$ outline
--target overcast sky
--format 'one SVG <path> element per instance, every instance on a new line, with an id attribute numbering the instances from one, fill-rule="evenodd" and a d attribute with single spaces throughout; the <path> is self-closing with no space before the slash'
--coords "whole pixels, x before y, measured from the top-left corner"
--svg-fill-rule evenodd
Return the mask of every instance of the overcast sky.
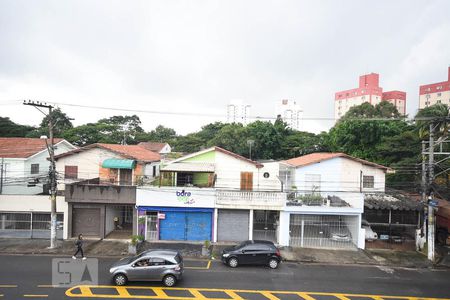
<path id="1" fill-rule="evenodd" d="M 159 124 L 173 128 L 180 134 L 196 131 L 203 125 L 215 121 L 225 121 L 226 105 L 233 99 L 242 99 L 251 106 L 251 116 L 275 117 L 275 102 L 283 99 L 294 99 L 304 110 L 304 130 L 315 132 L 329 129 L 334 121 L 310 120 L 316 118 L 334 118 L 334 92 L 357 87 L 359 75 L 372 72 L 380 73 L 380 84 L 384 90 L 403 90 L 407 92 L 407 111 L 412 117 L 418 109 L 418 86 L 422 84 L 445 81 L 450 60 L 450 1 L 360 1 L 262 1 L 211 1 L 36 1 L 0 0 L 0 115 L 22 124 L 38 125 L 43 117 L 37 110 L 20 104 L 17 100 L 30 99 L 61 103 L 154 111 L 210 114 L 210 117 L 139 113 L 144 129 L 151 130 Z M 74 124 L 78 125 L 114 115 L 132 113 L 60 105 L 61 109 L 75 119 Z"/>

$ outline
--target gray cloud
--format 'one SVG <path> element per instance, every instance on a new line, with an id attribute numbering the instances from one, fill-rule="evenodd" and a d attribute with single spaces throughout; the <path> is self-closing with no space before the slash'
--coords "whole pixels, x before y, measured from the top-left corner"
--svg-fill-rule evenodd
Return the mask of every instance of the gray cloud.
<path id="1" fill-rule="evenodd" d="M 450 59 L 449 43 L 450 23 L 448 16 L 450 5 L 447 1 L 181 1 L 11 1 L 0 2 L 0 105 L 0 116 L 8 116 L 18 123 L 38 124 L 42 116 L 37 111 L 20 107 L 21 114 L 17 114 L 18 105 L 4 105 L 15 99 L 34 99 L 76 104 L 122 107 L 134 109 L 222 114 L 225 121 L 226 104 L 232 99 L 240 98 L 252 105 L 252 115 L 273 116 L 275 101 L 285 98 L 294 99 L 302 106 L 306 118 L 333 117 L 334 92 L 357 86 L 359 74 L 379 72 L 381 84 L 385 90 L 396 89 L 405 90 L 408 94 L 407 110 L 411 115 L 415 114 L 418 103 L 418 85 L 445 80 Z M 180 134 L 192 131 L 217 118 L 166 116 L 141 114 L 144 125 L 148 131 L 159 124 L 175 128 Z M 61 106 L 63 110 L 76 118 L 75 124 L 90 122 L 118 113 Z M 313 120 L 304 122 L 305 129 L 312 131 L 327 130 L 334 122 Z"/>

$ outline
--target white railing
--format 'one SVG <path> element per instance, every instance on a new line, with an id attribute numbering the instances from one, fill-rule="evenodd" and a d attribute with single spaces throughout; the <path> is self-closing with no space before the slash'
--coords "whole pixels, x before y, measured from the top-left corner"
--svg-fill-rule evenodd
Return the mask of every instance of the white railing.
<path id="1" fill-rule="evenodd" d="M 220 206 L 228 206 L 237 208 L 240 207 L 265 207 L 270 208 L 283 207 L 286 201 L 286 193 L 280 192 L 272 192 L 250 191 L 234 191 L 218 190 L 217 193 L 216 204 Z"/>

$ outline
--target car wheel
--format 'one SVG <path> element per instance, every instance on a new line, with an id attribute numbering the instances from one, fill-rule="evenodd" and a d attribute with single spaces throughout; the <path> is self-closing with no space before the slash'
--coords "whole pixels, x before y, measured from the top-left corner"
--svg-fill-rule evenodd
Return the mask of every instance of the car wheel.
<path id="1" fill-rule="evenodd" d="M 171 287 L 175 285 L 177 280 L 175 277 L 176 276 L 170 275 L 166 275 L 163 279 L 163 284 L 168 287 Z"/>
<path id="2" fill-rule="evenodd" d="M 278 267 L 279 263 L 277 259 L 272 258 L 272 259 L 269 260 L 269 267 L 272 269 L 276 269 Z"/>
<path id="3" fill-rule="evenodd" d="M 122 286 L 126 284 L 128 280 L 126 276 L 127 275 L 121 274 L 116 274 L 114 277 L 114 283 L 118 286 Z"/>
<path id="4" fill-rule="evenodd" d="M 236 268 L 238 266 L 238 262 L 237 258 L 233 258 L 235 257 L 231 258 L 228 261 L 228 265 L 233 268 Z"/>

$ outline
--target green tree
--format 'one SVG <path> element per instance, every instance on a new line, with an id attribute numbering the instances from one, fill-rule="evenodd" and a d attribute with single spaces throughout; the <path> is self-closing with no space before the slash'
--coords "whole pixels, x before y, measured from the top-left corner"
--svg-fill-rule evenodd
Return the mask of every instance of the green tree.
<path id="1" fill-rule="evenodd" d="M 218 146 L 238 154 L 248 157 L 248 147 L 247 143 L 248 137 L 248 132 L 246 128 L 242 124 L 238 123 L 231 123 L 221 128 L 214 138 L 208 142 L 208 147 L 214 146 Z"/>
<path id="2" fill-rule="evenodd" d="M 117 128 L 113 125 L 110 125 L 102 123 L 90 123 L 75 127 L 64 132 L 63 136 L 66 140 L 75 145 L 80 146 L 86 146 L 95 143 L 113 143 L 117 144 L 121 142 L 116 139 L 115 141 L 111 136 L 110 133 L 114 131 Z"/>
<path id="3" fill-rule="evenodd" d="M 149 135 L 151 141 L 160 142 L 166 142 L 176 138 L 176 133 L 174 129 L 165 127 L 162 125 L 158 125 L 155 129 L 150 132 Z"/>
<path id="4" fill-rule="evenodd" d="M 203 139 L 199 137 L 198 133 L 190 133 L 192 134 L 188 134 L 185 136 L 179 136 L 175 139 L 173 139 L 171 143 L 173 152 L 174 151 L 179 152 L 191 153 L 199 151 L 203 148 L 206 147 L 206 143 Z"/>
<path id="5" fill-rule="evenodd" d="M 350 155 L 377 162 L 380 159 L 377 153 L 376 147 L 381 143 L 384 138 L 396 136 L 409 129 L 407 122 L 398 118 L 399 115 L 397 109 L 390 103 L 384 101 L 374 107 L 368 103 L 353 107 L 343 116 L 329 132 L 327 139 L 331 150 L 334 151 L 344 152 Z M 379 120 L 375 118 L 385 119 L 387 120 Z"/>
<path id="6" fill-rule="evenodd" d="M 282 140 L 283 158 L 287 159 L 300 156 L 316 152 L 323 152 L 328 150 L 326 146 L 325 147 L 324 136 L 327 133 L 322 133 L 318 135 L 308 132 L 294 131 Z"/>
<path id="7" fill-rule="evenodd" d="M 425 138 L 429 137 L 429 132 L 430 124 L 433 123 L 436 127 L 434 133 L 436 137 L 447 136 L 449 132 L 450 126 L 450 111 L 448 106 L 444 104 L 436 104 L 429 107 L 422 109 L 417 113 L 415 117 L 418 130 L 420 137 Z"/>
<path id="8" fill-rule="evenodd" d="M 39 127 L 34 130 L 27 135 L 29 137 L 39 137 L 43 135 L 49 136 L 49 130 L 48 125 L 51 117 L 53 128 L 53 133 L 54 137 L 62 137 L 65 131 L 70 130 L 68 129 L 74 128 L 70 118 L 59 108 L 57 108 L 52 110 L 52 113 L 45 116 L 42 120 Z"/>
<path id="9" fill-rule="evenodd" d="M 9 117 L 0 117 L 0 136 L 3 137 L 24 137 L 32 131 L 36 129 L 35 128 L 31 126 L 23 125 L 18 124 L 12 121 L 11 121 Z"/>
<path id="10" fill-rule="evenodd" d="M 109 118 L 100 119 L 96 124 L 101 125 L 105 135 L 109 135 L 108 136 L 107 140 L 111 141 L 111 143 L 122 144 L 137 144 L 137 136 L 141 136 L 145 133 L 141 126 L 140 118 L 136 115 L 131 116 L 113 116 Z"/>

